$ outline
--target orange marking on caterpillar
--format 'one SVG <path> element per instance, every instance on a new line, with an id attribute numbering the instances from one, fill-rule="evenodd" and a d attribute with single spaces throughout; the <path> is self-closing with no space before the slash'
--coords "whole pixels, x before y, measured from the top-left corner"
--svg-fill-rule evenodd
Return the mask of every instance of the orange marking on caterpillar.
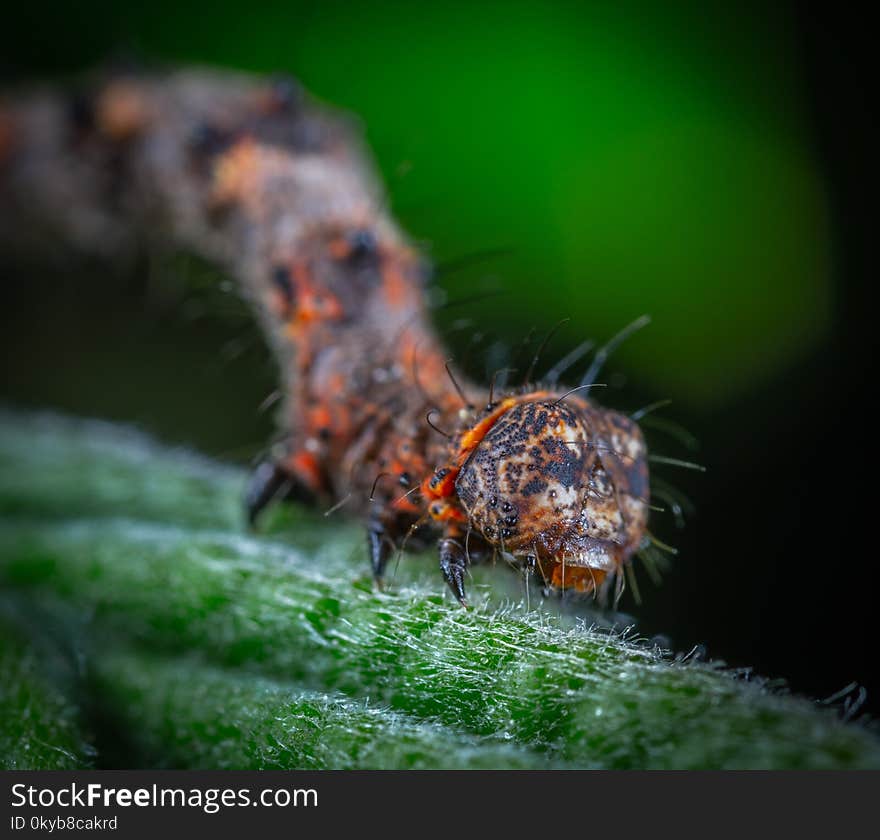
<path id="1" fill-rule="evenodd" d="M 133 82 L 119 80 L 111 83 L 102 90 L 97 99 L 95 109 L 95 120 L 98 130 L 114 141 L 124 141 L 132 138 L 144 130 L 153 116 L 153 110 L 141 87 Z"/>
<path id="2" fill-rule="evenodd" d="M 459 449 L 458 462 L 460 465 L 483 439 L 491 427 L 496 423 L 499 418 L 517 403 L 517 399 L 512 396 L 501 401 L 486 417 L 482 419 L 462 436 Z"/>
<path id="3" fill-rule="evenodd" d="M 323 483 L 321 471 L 317 457 L 311 452 L 304 450 L 299 450 L 287 458 L 286 464 L 292 475 L 304 482 L 313 492 L 322 489 Z"/>
<path id="4" fill-rule="evenodd" d="M 400 309 L 404 307 L 409 299 L 411 291 L 409 282 L 406 277 L 404 272 L 396 265 L 392 265 L 384 272 L 384 286 L 386 299 L 389 306 L 396 309 Z"/>
<path id="5" fill-rule="evenodd" d="M 259 157 L 258 147 L 253 139 L 246 137 L 239 140 L 218 157 L 214 165 L 214 171 L 212 195 L 212 203 L 221 206 L 243 200 L 246 195 L 255 192 L 258 177 Z"/>

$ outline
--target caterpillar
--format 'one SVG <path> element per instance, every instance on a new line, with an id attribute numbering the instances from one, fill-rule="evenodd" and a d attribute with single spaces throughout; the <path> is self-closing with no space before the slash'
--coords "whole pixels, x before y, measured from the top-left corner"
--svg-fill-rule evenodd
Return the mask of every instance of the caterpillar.
<path id="1" fill-rule="evenodd" d="M 650 503 L 646 443 L 636 420 L 597 404 L 591 392 L 599 368 L 619 341 L 645 322 L 637 321 L 598 352 L 582 381 L 569 389 L 558 384 L 568 358 L 535 383 L 530 369 L 519 387 L 502 389 L 473 383 L 455 370 L 429 320 L 425 292 L 431 268 L 390 217 L 355 128 L 344 118 L 313 102 L 296 82 L 189 69 L 152 76 L 114 75 L 82 83 L 73 91 L 31 91 L 0 102 L 0 238 L 6 247 L 61 254 L 64 247 L 110 259 L 161 239 L 213 261 L 239 281 L 278 359 L 284 399 L 279 417 L 285 440 L 255 471 L 244 502 L 252 526 L 269 503 L 283 497 L 344 506 L 365 520 L 371 572 L 380 583 L 392 553 L 409 539 L 424 544 L 427 532 L 436 533 L 440 572 L 456 598 L 467 606 L 466 579 L 469 564 L 499 553 L 549 588 L 596 594 L 623 587 L 623 572 L 646 542 Z"/>

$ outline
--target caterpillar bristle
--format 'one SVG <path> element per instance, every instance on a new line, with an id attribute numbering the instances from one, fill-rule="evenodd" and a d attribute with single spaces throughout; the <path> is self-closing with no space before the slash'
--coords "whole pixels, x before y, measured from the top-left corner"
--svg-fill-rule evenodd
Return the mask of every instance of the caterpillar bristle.
<path id="1" fill-rule="evenodd" d="M 664 418 L 652 416 L 641 417 L 640 422 L 642 426 L 654 429 L 669 436 L 681 444 L 690 451 L 697 451 L 699 448 L 699 439 L 682 425 L 674 421 Z"/>
<path id="2" fill-rule="evenodd" d="M 679 467 L 685 469 L 701 472 L 705 472 L 707 468 L 703 465 L 668 456 L 656 454 L 651 454 L 647 457 L 651 462 L 656 463 Z"/>
<path id="3" fill-rule="evenodd" d="M 587 386 L 593 383 L 607 360 L 614 351 L 625 341 L 636 332 L 649 324 L 651 319 L 649 315 L 642 315 L 626 326 L 615 335 L 603 346 L 597 352 L 592 363 L 584 375 L 580 383 L 581 386 Z"/>

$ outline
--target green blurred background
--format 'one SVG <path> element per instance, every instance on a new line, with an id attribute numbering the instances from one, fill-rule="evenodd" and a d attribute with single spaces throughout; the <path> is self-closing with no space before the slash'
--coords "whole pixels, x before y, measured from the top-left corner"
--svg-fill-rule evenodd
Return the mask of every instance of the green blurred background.
<path id="1" fill-rule="evenodd" d="M 9 81 L 69 75 L 119 55 L 156 63 L 207 63 L 267 73 L 291 72 L 319 98 L 357 114 L 382 172 L 395 216 L 439 266 L 438 323 L 474 377 L 513 360 L 530 329 L 546 332 L 563 316 L 572 319 L 547 348 L 547 365 L 587 336 L 602 340 L 645 311 L 654 321 L 616 355 L 606 402 L 628 410 L 661 397 L 674 400 L 667 415 L 689 426 L 703 447 L 696 455 L 675 441 L 654 437 L 656 451 L 706 462 L 706 476 L 661 474 L 696 498 L 697 518 L 680 533 L 665 519 L 656 530 L 683 550 L 661 590 L 651 590 L 637 612 L 646 633 L 664 632 L 679 648 L 705 642 L 710 654 L 789 678 L 801 690 L 828 695 L 852 680 L 877 686 L 873 658 L 859 640 L 868 600 L 835 604 L 829 593 L 836 578 L 863 579 L 861 534 L 843 525 L 852 512 L 843 488 L 867 469 L 860 457 L 834 458 L 866 354 L 853 327 L 865 281 L 857 251 L 858 217 L 850 182 L 862 143 L 863 76 L 846 49 L 850 23 L 812 18 L 793 5 L 640 2 L 596 5 L 565 3 L 173 3 L 162 0 L 145 5 L 91 2 L 18 8 L 7 26 L 3 60 Z M 136 422 L 159 436 L 239 461 L 255 454 L 273 428 L 255 408 L 272 388 L 275 371 L 249 316 L 214 271 L 179 254 L 163 254 L 124 273 L 43 270 L 19 265 L 4 269 L 7 400 Z M 825 631 L 829 625 L 848 628 L 846 650 Z"/>

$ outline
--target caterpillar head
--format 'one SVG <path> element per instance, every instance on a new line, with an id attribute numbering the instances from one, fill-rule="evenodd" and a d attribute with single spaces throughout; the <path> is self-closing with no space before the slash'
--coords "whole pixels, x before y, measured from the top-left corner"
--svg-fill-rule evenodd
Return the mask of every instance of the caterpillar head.
<path id="1" fill-rule="evenodd" d="M 540 400 L 533 397 L 510 406 L 487 431 L 459 469 L 455 484 L 456 495 L 473 528 L 492 546 L 536 567 L 549 585 L 594 591 L 608 574 L 618 571 L 642 542 L 648 517 L 646 448 L 638 425 L 622 415 L 592 406 L 584 400 L 572 399 L 570 405 L 546 395 Z"/>

